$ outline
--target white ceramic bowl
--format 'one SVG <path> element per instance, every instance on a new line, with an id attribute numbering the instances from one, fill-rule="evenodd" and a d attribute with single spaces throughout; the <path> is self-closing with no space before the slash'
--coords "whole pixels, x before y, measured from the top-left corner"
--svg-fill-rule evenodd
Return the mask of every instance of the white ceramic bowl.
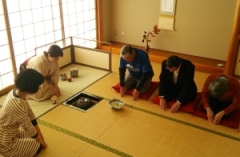
<path id="1" fill-rule="evenodd" d="M 124 106 L 124 102 L 120 100 L 114 99 L 113 99 L 109 101 L 109 105 L 112 109 L 119 110 Z"/>

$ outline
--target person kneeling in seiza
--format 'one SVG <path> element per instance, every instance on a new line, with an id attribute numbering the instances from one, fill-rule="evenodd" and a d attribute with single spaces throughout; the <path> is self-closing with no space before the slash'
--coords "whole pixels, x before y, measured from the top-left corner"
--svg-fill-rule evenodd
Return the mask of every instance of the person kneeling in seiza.
<path id="1" fill-rule="evenodd" d="M 208 121 L 213 124 L 218 124 L 221 120 L 223 117 L 228 115 L 240 106 L 240 85 L 239 81 L 235 78 L 231 76 L 222 74 L 212 74 L 206 79 L 202 92 L 202 101 L 203 105 L 206 110 Z"/>
<path id="2" fill-rule="evenodd" d="M 177 112 L 182 105 L 185 105 L 192 101 L 196 98 L 197 92 L 197 87 L 194 80 L 195 67 L 191 61 L 181 58 L 175 55 L 172 55 L 162 62 L 162 67 L 161 73 L 159 77 L 160 81 L 158 90 L 159 98 L 159 104 L 161 109 L 164 110 L 167 108 L 167 103 L 168 101 L 177 100 L 171 108 L 169 112 L 173 113 Z"/>

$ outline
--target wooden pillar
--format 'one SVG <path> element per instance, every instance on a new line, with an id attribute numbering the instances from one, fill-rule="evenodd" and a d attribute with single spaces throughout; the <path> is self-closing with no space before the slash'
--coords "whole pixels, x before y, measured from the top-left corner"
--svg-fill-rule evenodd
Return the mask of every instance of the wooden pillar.
<path id="1" fill-rule="evenodd" d="M 234 75 L 234 72 L 236 64 L 237 57 L 238 55 L 239 43 L 240 37 L 239 39 L 240 31 L 240 0 L 238 0 L 236 4 L 236 7 L 234 19 L 232 32 L 229 45 L 227 60 L 226 61 L 225 74 L 232 75 Z"/>
<path id="2" fill-rule="evenodd" d="M 103 16 L 103 9 L 102 7 L 103 3 L 102 5 L 103 1 L 101 0 L 96 0 L 96 13 L 97 19 L 96 17 L 97 23 L 97 36 L 96 40 L 99 41 L 103 41 L 103 34 L 102 36 L 103 32 L 102 28 L 103 24 L 103 20 L 104 20 L 102 16 Z M 103 43 L 97 42 L 97 46 L 98 48 L 102 46 L 100 45 Z"/>

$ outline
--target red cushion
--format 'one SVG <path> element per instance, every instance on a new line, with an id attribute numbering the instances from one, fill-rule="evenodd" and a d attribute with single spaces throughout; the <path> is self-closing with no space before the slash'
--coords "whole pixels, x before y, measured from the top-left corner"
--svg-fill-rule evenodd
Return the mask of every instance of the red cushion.
<path id="1" fill-rule="evenodd" d="M 180 107 L 179 111 L 190 113 L 193 113 L 195 110 L 196 105 L 198 104 L 201 99 L 201 94 L 202 93 L 198 92 L 196 97 L 194 101 L 191 102 Z M 159 97 L 158 95 L 154 97 L 151 101 L 155 104 L 159 104 Z M 168 102 L 167 101 L 167 105 L 170 109 L 176 101 L 177 100 L 173 100 Z"/>
<path id="2" fill-rule="evenodd" d="M 139 98 L 148 100 L 151 95 L 158 87 L 159 82 L 152 82 L 151 85 L 150 89 L 145 93 L 139 95 Z M 115 90 L 115 91 L 120 92 L 120 84 L 118 83 L 115 85 L 111 87 Z M 134 88 L 130 89 L 129 89 L 126 94 L 131 95 L 132 95 L 132 93 L 134 89 Z"/>
<path id="3" fill-rule="evenodd" d="M 226 126 L 234 128 L 238 128 L 240 121 L 240 108 L 237 108 L 236 110 L 231 113 L 227 116 L 222 118 L 222 121 L 221 119 L 220 124 Z M 207 119 L 207 115 L 205 110 L 203 106 L 204 105 L 200 105 L 195 111 L 193 114 L 202 118 Z"/>

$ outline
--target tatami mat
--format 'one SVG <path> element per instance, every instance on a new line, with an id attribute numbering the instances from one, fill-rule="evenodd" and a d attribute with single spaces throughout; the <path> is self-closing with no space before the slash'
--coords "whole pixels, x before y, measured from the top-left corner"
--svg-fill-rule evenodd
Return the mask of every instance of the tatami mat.
<path id="1" fill-rule="evenodd" d="M 90 146 L 90 144 L 78 139 L 78 138 L 72 136 L 68 136 L 70 135 L 60 131 L 59 132 L 60 129 L 57 130 L 57 127 L 53 128 L 55 129 L 48 127 L 50 126 L 44 126 L 47 124 L 41 124 L 41 121 L 39 125 L 39 126 L 43 134 L 45 140 L 48 145 L 48 147 L 47 149 L 43 149 L 39 155 L 36 156 L 39 157 L 78 157 L 82 154 L 83 154 L 86 149 Z"/>
<path id="2" fill-rule="evenodd" d="M 111 73 L 106 76 L 94 84 L 85 89 L 84 91 L 110 99 L 115 98 L 123 100 L 126 104 L 129 104 L 138 108 L 142 109 L 146 112 L 152 112 L 163 115 L 163 116 L 170 117 L 174 119 L 178 119 L 184 122 L 186 122 L 190 124 L 195 124 L 193 125 L 201 126 L 208 129 L 226 134 L 235 134 L 233 135 L 240 138 L 240 134 L 236 134 L 237 130 L 232 128 L 227 127 L 220 125 L 213 125 L 204 119 L 194 116 L 191 114 L 179 112 L 175 114 L 169 113 L 169 109 L 165 110 L 167 111 L 162 111 L 158 105 L 151 103 L 151 98 L 157 94 L 157 90 L 153 93 L 149 100 L 145 100 L 139 99 L 136 101 L 132 101 L 132 96 L 128 95 L 123 96 L 125 97 L 120 97 L 120 94 L 116 92 L 110 88 L 114 81 L 114 79 L 117 79 L 118 75 L 117 73 Z M 103 87 L 109 87 L 104 90 L 101 90 L 105 88 Z"/>
<path id="3" fill-rule="evenodd" d="M 124 155 L 120 155 L 123 153 L 119 153 L 119 155 L 117 154 L 115 154 L 109 151 L 98 147 L 93 146 L 89 147 L 82 155 L 81 153 L 81 157 L 114 157 L 125 156 L 129 156 L 125 154 Z"/>
<path id="4" fill-rule="evenodd" d="M 75 67 L 79 68 L 79 78 L 73 79 L 73 82 L 61 81 L 60 86 L 62 90 L 62 97 L 58 99 L 58 104 L 80 91 L 102 97 L 104 99 L 85 112 L 62 104 L 58 105 L 54 105 L 47 101 L 39 103 L 30 101 L 31 106 L 37 115 L 42 115 L 38 120 L 42 132 L 49 147 L 41 152 L 37 157 L 67 157 L 71 156 L 110 157 L 114 156 L 159 157 L 177 157 L 181 156 L 192 157 L 214 157 L 212 156 L 224 157 L 229 156 L 234 157 L 238 157 L 240 153 L 240 134 L 236 129 L 230 128 L 220 125 L 211 125 L 207 120 L 185 113 L 179 112 L 172 114 L 167 111 L 162 111 L 157 104 L 152 104 L 150 100 L 141 100 L 133 101 L 130 94 L 120 98 L 120 94 L 110 88 L 117 83 L 119 79 L 118 70 L 119 55 L 113 53 L 112 64 L 112 68 L 113 72 L 108 74 L 108 72 L 78 65 L 72 65 L 60 71 L 68 74 L 71 67 Z M 125 101 L 125 105 L 122 110 L 116 111 L 111 109 L 108 105 L 108 101 L 114 98 Z M 195 80 L 200 92 L 205 80 L 209 74 L 205 73 L 195 72 Z M 160 67 L 160 63 L 152 63 L 155 74 L 152 81 L 159 81 Z M 156 90 L 151 98 L 157 94 Z M 49 111 L 45 114 L 41 114 L 47 111 Z"/>
<path id="5" fill-rule="evenodd" d="M 89 109 L 86 113 L 82 111 L 68 107 L 69 106 L 60 105 L 53 110 L 49 112 L 49 113 L 41 117 L 40 116 L 40 120 L 46 121 L 50 123 L 77 133 L 89 138 L 96 140 L 100 136 L 109 128 L 122 116 L 128 112 L 129 108 L 125 108 L 119 112 L 116 112 L 111 109 L 108 105 L 108 101 L 107 100 L 103 100 L 97 104 L 93 107 Z"/>
<path id="6" fill-rule="evenodd" d="M 104 88 L 104 86 L 109 87 L 114 83 L 114 79 L 118 78 L 118 74 L 114 73 L 108 75 L 96 83 L 85 89 L 85 91 L 96 94 L 109 99 L 114 98 L 118 98 L 124 101 L 126 103 L 131 105 L 127 106 L 136 110 L 149 114 L 156 118 L 161 119 L 166 119 L 168 123 L 180 125 L 172 130 L 176 130 L 183 129 L 183 133 L 177 133 L 177 137 L 178 136 L 185 133 L 185 134 L 189 132 L 188 130 L 184 129 L 185 127 L 189 128 L 194 129 L 195 134 L 198 134 L 198 132 L 202 132 L 202 138 L 200 135 L 198 140 L 201 141 L 201 139 L 209 138 L 209 136 L 215 139 L 222 139 L 216 143 L 218 143 L 223 139 L 227 140 L 222 143 L 228 143 L 232 141 L 239 143 L 240 141 L 240 135 L 237 131 L 237 129 L 230 128 L 220 125 L 215 125 L 209 124 L 209 122 L 204 119 L 198 117 L 194 117 L 193 115 L 185 113 L 177 112 L 179 113 L 173 114 L 169 113 L 168 110 L 164 112 L 160 109 L 158 105 L 153 104 L 149 101 L 143 100 L 132 101 L 131 96 L 120 97 L 118 93 L 107 88 L 104 92 L 100 90 Z M 191 143 L 191 141 L 186 141 L 183 143 Z M 138 143 L 134 139 L 134 143 Z M 215 145 L 215 141 L 211 144 Z M 125 120 L 126 123 L 130 120 Z M 153 132 L 148 134 L 153 135 Z M 127 137 L 131 139 L 134 137 Z M 199 74 L 202 78 L 202 74 Z M 137 127 L 140 124 L 136 124 Z M 112 129 L 112 126 L 108 131 Z M 120 126 L 119 129 L 123 129 Z M 106 135 L 110 135 L 107 132 Z M 136 135 L 133 132 L 132 135 Z M 138 149 L 132 149 L 136 151 Z M 153 126 L 149 127 L 152 129 Z M 200 82 L 202 80 L 199 78 Z M 197 145 L 196 149 L 199 147 Z M 201 151 L 198 152 L 201 154 Z M 158 136 L 154 136 L 155 138 Z M 145 141 L 149 139 L 143 140 Z M 209 155 L 209 156 L 213 155 L 214 154 Z M 122 117 L 125 118 L 126 116 Z M 225 146 L 221 147 L 224 148 Z M 134 124 L 136 123 L 131 123 Z M 141 130 L 143 129 L 138 129 Z M 124 136 L 125 138 L 125 133 Z M 219 149 L 214 149 L 217 150 Z"/>
<path id="7" fill-rule="evenodd" d="M 163 116 L 157 113 L 153 114 L 153 112 L 145 111 L 136 104 L 133 108 L 128 105 L 123 108 L 123 110 L 117 111 L 111 110 L 107 104 L 107 100 L 102 100 L 101 102 L 85 113 L 76 109 L 61 105 L 40 118 L 40 124 L 47 126 L 60 132 L 74 136 L 81 140 L 91 144 L 106 151 L 118 153 L 121 156 L 162 156 L 167 157 L 170 153 L 172 157 L 177 156 L 225 156 L 231 153 L 231 156 L 235 156 L 234 154 L 240 153 L 239 149 L 240 143 L 238 140 L 227 137 L 194 127 L 180 122 L 179 119 L 173 120 L 174 118 L 169 115 L 170 119 Z M 217 151 L 221 148 L 221 152 Z M 150 103 L 146 101 L 145 104 Z"/>
<path id="8" fill-rule="evenodd" d="M 153 104 L 148 100 L 141 100 L 133 101 L 131 96 L 120 97 L 118 93 L 109 88 L 112 83 L 116 80 L 118 75 L 115 72 L 107 75 L 97 82 L 83 90 L 85 92 L 105 98 L 86 112 L 81 111 L 64 105 L 60 105 L 45 115 L 40 118 L 39 120 L 64 129 L 64 132 L 69 132 L 83 137 L 78 140 L 89 141 L 96 141 L 83 155 L 90 154 L 94 155 L 95 152 L 91 152 L 90 150 L 94 150 L 99 151 L 104 154 L 109 154 L 108 153 L 121 156 L 159 156 L 163 157 L 192 156 L 200 157 L 205 156 L 209 157 L 216 156 L 226 156 L 230 154 L 237 157 L 240 152 L 239 148 L 240 144 L 240 136 L 236 129 L 229 128 L 219 125 L 211 125 L 205 120 L 198 117 L 194 117 L 190 114 L 178 112 L 179 113 L 172 114 L 167 111 L 161 111 L 158 105 Z M 113 98 L 118 98 L 124 101 L 126 104 L 122 110 L 118 111 L 111 110 L 107 101 Z"/>
<path id="9" fill-rule="evenodd" d="M 120 117 L 127 113 L 129 109 L 127 107 L 119 112 L 112 110 L 108 105 L 107 100 L 102 100 L 101 102 L 86 112 L 63 105 L 58 105 L 55 109 L 50 111 L 46 114 L 39 118 L 39 123 L 55 130 L 76 138 L 87 143 L 91 143 L 91 146 L 98 147 L 104 150 L 97 150 L 104 154 L 105 150 L 106 152 L 116 154 L 122 156 L 130 156 L 120 150 L 115 149 L 108 145 L 104 145 L 96 140 L 103 135 L 105 131 L 109 129 Z M 87 150 L 87 154 L 94 154 L 94 152 L 88 152 Z M 89 148 L 92 149 L 97 149 L 95 148 Z"/>
<path id="10" fill-rule="evenodd" d="M 231 156 L 235 156 L 234 153 L 239 154 L 240 152 L 239 148 L 240 144 L 239 141 L 237 141 L 209 133 L 209 132 L 202 131 L 192 127 L 184 125 L 161 118 L 132 109 L 127 116 L 122 117 L 109 129 L 105 133 L 98 141 L 105 144 L 124 151 L 125 152 L 134 156 L 169 156 L 173 157 L 184 156 L 226 156 L 232 154 Z M 228 144 L 231 143 L 231 146 Z"/>
<path id="11" fill-rule="evenodd" d="M 74 78 L 72 78 L 72 82 L 65 81 L 59 80 L 59 86 L 61 90 L 61 94 L 63 94 L 57 100 L 57 104 L 60 104 L 62 102 L 88 86 L 95 82 L 109 73 L 110 72 L 85 66 L 76 64 L 72 64 L 60 70 L 60 74 L 65 73 L 69 76 L 70 76 L 70 69 L 73 68 L 77 68 L 78 70 L 78 77 Z M 45 113 L 49 110 L 57 106 L 56 105 L 56 104 L 52 104 L 51 100 L 41 101 L 43 102 L 37 102 L 33 100 L 28 100 L 28 101 L 34 112 L 36 116 L 37 117 Z M 0 105 L 4 102 L 6 95 L 0 97 Z"/>
<path id="12" fill-rule="evenodd" d="M 169 109 L 165 110 L 167 111 L 162 111 L 159 106 L 150 102 L 150 103 L 143 100 L 140 100 L 142 101 L 138 101 L 135 105 L 135 109 L 138 110 L 140 110 L 149 114 L 151 114 L 158 117 L 167 119 L 170 121 L 180 123 L 184 125 L 190 126 L 204 131 L 209 132 L 223 136 L 229 136 L 229 138 L 237 138 L 237 139 L 240 143 L 240 133 L 236 132 L 239 130 L 221 125 L 213 125 L 211 124 L 206 120 L 202 118 L 195 116 L 190 113 L 179 112 L 175 113 L 174 114 L 169 112 Z"/>

